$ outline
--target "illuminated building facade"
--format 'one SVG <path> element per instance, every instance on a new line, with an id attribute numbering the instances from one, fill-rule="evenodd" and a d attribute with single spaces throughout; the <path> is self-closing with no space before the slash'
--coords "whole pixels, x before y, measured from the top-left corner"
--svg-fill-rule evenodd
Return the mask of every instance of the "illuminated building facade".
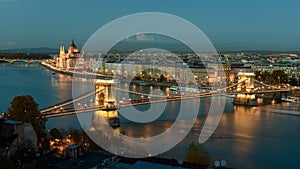
<path id="1" fill-rule="evenodd" d="M 60 69 L 70 70 L 74 70 L 75 68 L 76 63 L 76 59 L 80 57 L 80 53 L 77 47 L 74 42 L 74 40 L 72 40 L 72 44 L 69 47 L 67 53 L 65 50 L 64 45 L 60 46 L 60 52 L 56 59 L 56 67 Z"/>

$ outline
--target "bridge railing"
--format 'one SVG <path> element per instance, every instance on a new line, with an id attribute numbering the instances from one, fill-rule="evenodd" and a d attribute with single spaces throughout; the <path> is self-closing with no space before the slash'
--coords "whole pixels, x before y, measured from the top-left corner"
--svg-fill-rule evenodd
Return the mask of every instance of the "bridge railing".
<path id="1" fill-rule="evenodd" d="M 70 99 L 67 101 L 65 101 L 61 103 L 59 103 L 55 105 L 51 106 L 47 108 L 41 109 L 40 111 L 41 113 L 45 113 L 53 110 L 58 109 L 65 106 L 72 104 L 75 102 L 77 102 L 81 100 L 96 94 L 104 90 L 103 88 L 103 90 L 95 91 L 86 93 L 81 95 L 74 99 Z"/>

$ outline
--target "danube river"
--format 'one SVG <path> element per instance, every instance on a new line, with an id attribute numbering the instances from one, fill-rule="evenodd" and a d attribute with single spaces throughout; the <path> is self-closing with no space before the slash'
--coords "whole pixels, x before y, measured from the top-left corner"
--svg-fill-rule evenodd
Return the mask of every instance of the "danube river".
<path id="1" fill-rule="evenodd" d="M 288 103 L 254 107 L 232 106 L 232 98 L 227 98 L 225 110 L 220 123 L 215 133 L 204 145 L 208 150 L 213 160 L 220 160 L 224 159 L 234 166 L 245 169 L 260 168 L 299 168 L 300 151 L 300 116 L 295 116 L 275 113 L 278 112 L 284 113 L 295 112 L 300 115 L 300 105 Z M 14 96 L 31 94 L 39 104 L 39 108 L 46 107 L 72 98 L 72 77 L 60 74 L 56 74 L 38 65 L 12 64 L 0 63 L 0 86 L 1 90 L 0 105 L 0 112 L 5 112 Z M 135 137 L 146 137 L 155 135 L 166 130 L 177 116 L 176 111 L 181 106 L 175 102 L 171 102 L 167 104 L 167 109 L 157 121 L 147 124 L 135 124 L 121 117 L 121 128 L 124 129 L 126 134 Z M 207 110 L 210 104 L 210 98 L 202 99 L 198 117 L 194 126 L 187 137 L 174 148 L 162 155 L 164 157 L 180 159 L 184 158 L 186 147 L 192 141 L 196 142 L 202 127 L 205 120 Z M 57 117 L 48 119 L 47 125 L 47 129 L 56 128 L 81 128 L 76 115 Z M 135 86 L 135 91 L 148 91 L 150 87 L 142 86 Z M 74 79 L 78 81 L 86 81 L 85 79 L 79 78 Z M 147 106 L 140 106 L 139 109 L 147 109 Z M 167 90 L 165 87 L 161 90 Z"/>

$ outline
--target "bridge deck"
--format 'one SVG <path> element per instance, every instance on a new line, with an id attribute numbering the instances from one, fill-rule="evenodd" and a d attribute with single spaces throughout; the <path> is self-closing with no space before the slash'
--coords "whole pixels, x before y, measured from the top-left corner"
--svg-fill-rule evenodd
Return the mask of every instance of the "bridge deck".
<path id="1" fill-rule="evenodd" d="M 277 89 L 279 90 L 258 91 L 254 93 L 244 92 L 207 92 L 198 94 L 182 95 L 167 96 L 165 97 L 157 98 L 154 100 L 138 99 L 140 100 L 133 100 L 121 103 L 118 104 L 117 107 L 120 108 L 131 106 L 136 106 L 141 105 L 158 103 L 165 102 L 176 101 L 190 99 L 194 99 L 207 97 L 222 96 L 230 95 L 245 94 L 258 94 L 267 93 L 284 92 L 288 92 L 291 90 L 289 89 Z M 41 116 L 48 117 L 53 117 L 69 115 L 88 112 L 97 111 L 106 107 L 101 106 L 98 106 L 93 105 L 89 106 L 83 106 L 75 108 L 63 109 L 51 109 L 50 111 L 46 111 L 41 114 Z"/>

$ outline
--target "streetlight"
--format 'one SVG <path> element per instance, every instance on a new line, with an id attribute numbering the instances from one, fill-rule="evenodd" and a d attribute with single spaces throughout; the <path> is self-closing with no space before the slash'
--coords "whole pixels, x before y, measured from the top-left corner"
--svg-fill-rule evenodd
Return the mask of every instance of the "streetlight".
<path id="1" fill-rule="evenodd" d="M 280 87 L 280 76 L 278 76 L 279 84 Z"/>

